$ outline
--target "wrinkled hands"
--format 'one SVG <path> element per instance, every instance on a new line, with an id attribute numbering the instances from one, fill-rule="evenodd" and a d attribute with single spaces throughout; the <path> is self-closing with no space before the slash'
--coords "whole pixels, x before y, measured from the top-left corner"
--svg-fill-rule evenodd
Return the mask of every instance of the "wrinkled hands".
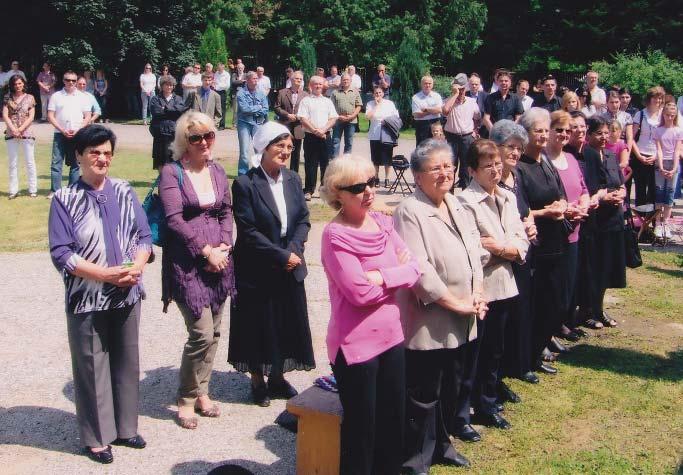
<path id="1" fill-rule="evenodd" d="M 286 265 L 286 269 L 289 273 L 290 272 L 295 269 L 295 268 L 301 264 L 301 258 L 294 253 L 292 252 L 289 257 L 288 261 Z"/>

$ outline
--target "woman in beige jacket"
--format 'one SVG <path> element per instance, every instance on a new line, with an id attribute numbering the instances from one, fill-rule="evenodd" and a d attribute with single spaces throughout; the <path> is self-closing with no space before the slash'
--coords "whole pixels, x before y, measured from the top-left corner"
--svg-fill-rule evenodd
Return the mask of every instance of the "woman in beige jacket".
<path id="1" fill-rule="evenodd" d="M 471 401 L 474 410 L 484 424 L 501 429 L 509 429 L 510 425 L 499 412 L 498 400 L 520 401 L 519 397 L 506 386 L 499 377 L 499 370 L 504 348 L 505 325 L 509 314 L 516 302 L 518 292 L 511 262 L 523 263 L 529 246 L 526 232 L 518 211 L 516 199 L 514 194 L 497 186 L 501 179 L 503 167 L 502 157 L 496 144 L 489 140 L 476 140 L 469 149 L 466 159 L 469 172 L 472 178 L 469 186 L 458 197 L 463 206 L 470 212 L 477 226 L 483 248 L 482 261 L 484 276 L 483 284 L 484 294 L 489 306 L 486 320 L 481 322 L 475 361 L 475 380 Z M 476 441 L 481 437 L 468 423 L 454 429 L 455 435 L 466 441 Z"/>
<path id="2" fill-rule="evenodd" d="M 442 141 L 428 139 L 421 143 L 411 156 L 411 167 L 417 186 L 415 193 L 399 205 L 394 214 L 395 227 L 418 262 L 422 275 L 412 290 L 401 291 L 399 297 L 406 349 L 407 406 L 406 449 L 404 468 L 408 473 L 427 473 L 431 462 L 445 465 L 468 466 L 469 462 L 453 448 L 448 437 L 444 419 L 453 416 L 464 365 L 463 346 L 477 336 L 477 318 L 483 319 L 488 308 L 481 295 L 482 287 L 481 247 L 479 233 L 472 217 L 449 191 L 454 181 L 453 155 L 450 146 Z"/>

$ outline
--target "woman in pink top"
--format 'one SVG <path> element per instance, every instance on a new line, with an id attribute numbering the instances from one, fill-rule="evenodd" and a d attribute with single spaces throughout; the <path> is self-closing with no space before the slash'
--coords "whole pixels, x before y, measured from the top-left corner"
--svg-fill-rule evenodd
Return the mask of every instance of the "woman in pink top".
<path id="1" fill-rule="evenodd" d="M 328 355 L 337 383 L 344 414 L 341 430 L 341 474 L 367 475 L 381 474 L 396 475 L 401 469 L 404 426 L 405 388 L 404 338 L 395 293 L 397 289 L 412 287 L 420 276 L 417 262 L 408 252 L 405 244 L 395 231 L 391 217 L 369 211 L 374 199 L 375 174 L 372 162 L 363 158 L 347 157 L 333 160 L 325 172 L 324 184 L 320 191 L 323 199 L 340 213 L 324 228 L 322 240 L 322 263 L 328 278 L 331 309 L 327 338 Z"/>
<path id="2" fill-rule="evenodd" d="M 588 216 L 590 197 L 581 169 L 575 157 L 562 149 L 568 144 L 572 133 L 570 125 L 571 118 L 570 114 L 564 111 L 556 111 L 551 114 L 551 122 L 546 153 L 558 174 L 565 191 L 568 207 L 568 218 L 573 226 L 573 230 L 568 235 L 567 259 L 569 308 L 567 316 L 563 320 L 558 336 L 571 341 L 577 341 L 580 335 L 572 330 L 578 325 L 574 320 L 574 310 L 577 304 L 576 293 L 576 282 L 578 267 L 580 222 Z M 554 336 L 550 343 L 555 347 L 550 350 L 562 350 L 563 346 Z"/>

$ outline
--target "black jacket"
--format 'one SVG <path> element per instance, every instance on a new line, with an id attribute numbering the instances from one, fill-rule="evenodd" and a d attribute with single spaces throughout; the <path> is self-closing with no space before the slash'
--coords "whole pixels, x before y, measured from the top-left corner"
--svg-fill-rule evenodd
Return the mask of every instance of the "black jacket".
<path id="1" fill-rule="evenodd" d="M 283 176 L 283 188 L 287 211 L 287 231 L 285 237 L 280 238 L 281 224 L 277 207 L 270 187 L 262 168 L 251 168 L 247 173 L 234 180 L 232 185 L 233 213 L 237 229 L 237 235 L 234 252 L 235 275 L 238 288 L 262 288 L 266 290 L 274 275 L 284 272 L 291 252 L 301 258 L 302 263 L 292 271 L 292 276 L 301 283 L 308 274 L 304 258 L 304 247 L 310 228 L 309 213 L 302 190 L 302 184 L 298 175 L 286 168 L 280 169 Z"/>
<path id="2" fill-rule="evenodd" d="M 153 136 L 162 135 L 174 137 L 175 133 L 175 123 L 180 116 L 189 109 L 180 95 L 173 94 L 168 102 L 163 97 L 156 95 L 151 97 L 149 103 L 149 108 L 152 116 L 152 120 L 150 126 L 150 132 Z"/>

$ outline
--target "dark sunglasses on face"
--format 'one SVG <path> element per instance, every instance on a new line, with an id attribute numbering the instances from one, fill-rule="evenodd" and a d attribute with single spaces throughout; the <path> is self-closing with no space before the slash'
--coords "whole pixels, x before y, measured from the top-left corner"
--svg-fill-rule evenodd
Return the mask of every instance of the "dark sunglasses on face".
<path id="1" fill-rule="evenodd" d="M 366 183 L 359 183 L 343 187 L 340 187 L 340 190 L 347 191 L 353 194 L 359 194 L 365 191 L 366 187 L 375 188 L 375 178 L 371 177 Z"/>
<path id="2" fill-rule="evenodd" d="M 188 142 L 192 145 L 199 145 L 204 139 L 208 143 L 213 141 L 215 138 L 215 134 L 212 130 L 204 134 L 193 134 L 188 137 Z"/>
<path id="3" fill-rule="evenodd" d="M 71 79 L 65 78 L 63 81 L 66 83 L 76 83 L 77 81 L 77 79 Z"/>
<path id="4" fill-rule="evenodd" d="M 565 128 L 557 127 L 559 128 L 555 128 L 554 131 L 559 134 L 564 133 L 570 133 L 571 131 L 571 129 L 569 128 Z"/>

